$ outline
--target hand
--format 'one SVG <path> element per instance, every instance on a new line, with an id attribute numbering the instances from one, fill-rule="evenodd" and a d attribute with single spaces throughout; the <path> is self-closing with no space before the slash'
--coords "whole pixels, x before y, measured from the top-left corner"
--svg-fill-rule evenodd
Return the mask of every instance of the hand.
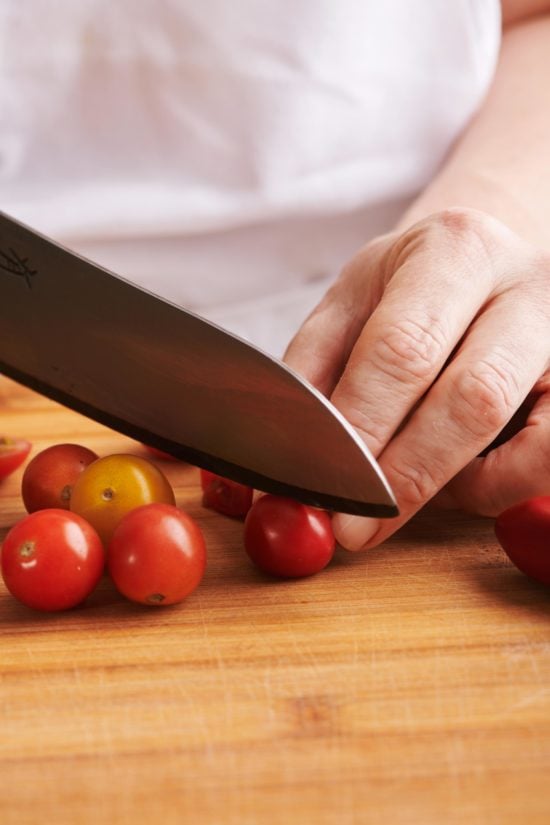
<path id="1" fill-rule="evenodd" d="M 379 521 L 340 514 L 333 519 L 338 543 L 350 550 L 367 549 L 382 542 L 436 495 L 439 503 L 494 517 L 512 503 L 550 490 L 550 255 L 526 243 L 501 223 L 483 212 L 457 208 L 432 215 L 403 232 L 376 238 L 357 254 L 298 332 L 287 350 L 285 360 L 330 398 L 359 433 L 381 465 L 401 509 L 399 518 Z M 510 440 L 484 453 L 511 419 L 519 430 Z M 520 421 L 526 399 L 525 419 Z"/>

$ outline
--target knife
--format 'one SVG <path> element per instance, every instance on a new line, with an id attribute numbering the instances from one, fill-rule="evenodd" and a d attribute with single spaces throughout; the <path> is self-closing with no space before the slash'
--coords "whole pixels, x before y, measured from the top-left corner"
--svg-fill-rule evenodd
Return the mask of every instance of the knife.
<path id="1" fill-rule="evenodd" d="M 351 425 L 321 393 L 280 361 L 212 323 L 96 265 L 0 212 L 0 371 L 20 383 L 111 428 L 190 463 L 259 489 L 329 510 L 380 517 L 393 517 L 399 513 L 394 496 L 377 462 Z"/>

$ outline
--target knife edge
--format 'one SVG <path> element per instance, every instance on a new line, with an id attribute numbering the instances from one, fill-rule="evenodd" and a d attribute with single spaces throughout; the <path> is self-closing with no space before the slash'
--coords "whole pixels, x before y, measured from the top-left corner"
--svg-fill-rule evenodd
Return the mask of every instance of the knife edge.
<path id="1" fill-rule="evenodd" d="M 343 498 L 314 490 L 306 489 L 277 480 L 198 450 L 178 443 L 154 433 L 97 408 L 87 402 L 77 398 L 7 364 L 0 360 L 0 372 L 18 383 L 22 384 L 60 404 L 140 442 L 152 446 L 173 456 L 178 459 L 247 485 L 263 492 L 290 497 L 309 505 L 331 511 L 380 518 L 389 518 L 397 516 L 399 512 L 397 507 L 388 504 L 370 503 Z"/>

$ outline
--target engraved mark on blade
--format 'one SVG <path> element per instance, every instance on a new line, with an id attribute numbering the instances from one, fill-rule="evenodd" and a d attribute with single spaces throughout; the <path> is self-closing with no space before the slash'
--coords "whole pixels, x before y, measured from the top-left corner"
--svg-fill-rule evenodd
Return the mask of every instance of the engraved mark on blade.
<path id="1" fill-rule="evenodd" d="M 37 275 L 37 270 L 32 269 L 28 263 L 28 258 L 20 257 L 16 251 L 10 247 L 7 251 L 0 249 L 0 269 L 11 275 L 24 279 L 27 286 L 30 290 L 32 287 L 32 278 Z"/>

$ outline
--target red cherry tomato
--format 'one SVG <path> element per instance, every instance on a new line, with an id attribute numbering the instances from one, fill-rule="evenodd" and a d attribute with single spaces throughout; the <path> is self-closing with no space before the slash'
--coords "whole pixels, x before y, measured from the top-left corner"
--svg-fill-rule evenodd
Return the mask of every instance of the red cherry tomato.
<path id="1" fill-rule="evenodd" d="M 30 513 L 43 509 L 52 508 L 69 509 L 72 489 L 77 479 L 86 467 L 98 458 L 95 452 L 83 446 L 72 444 L 58 444 L 45 449 L 33 457 L 27 466 L 23 475 L 22 484 L 22 496 L 26 509 Z"/>
<path id="2" fill-rule="evenodd" d="M 540 496 L 520 503 L 509 508 L 499 515 L 495 522 L 495 533 L 500 544 L 514 565 L 526 575 L 546 585 L 550 585 L 550 496 Z"/>
<path id="3" fill-rule="evenodd" d="M 0 481 L 5 478 L 21 466 L 27 457 L 31 449 L 31 443 L 27 440 L 15 438 L 10 438 L 6 436 L 0 436 Z"/>
<path id="4" fill-rule="evenodd" d="M 167 478 L 153 462 L 133 455 L 115 454 L 101 458 L 89 465 L 79 477 L 74 485 L 70 505 L 71 510 L 89 521 L 107 545 L 117 525 L 124 515 L 139 506 L 155 502 L 175 504 L 174 492 Z"/>
<path id="5" fill-rule="evenodd" d="M 24 604 L 37 610 L 50 611 L 63 610 L 76 606 L 90 594 L 101 577 L 104 568 L 105 554 L 100 538 L 90 525 L 81 517 L 61 509 L 39 510 L 25 517 L 9 531 L 2 546 L 1 567 L 5 584 L 14 597 Z"/>
<path id="6" fill-rule="evenodd" d="M 206 507 L 228 516 L 244 518 L 252 505 L 253 495 L 253 488 L 225 478 L 208 471 L 200 469 L 201 486 L 203 493 L 202 503 Z"/>
<path id="7" fill-rule="evenodd" d="M 273 575 L 284 577 L 301 577 L 313 574 L 324 568 L 331 560 L 334 552 L 335 542 L 330 516 L 324 511 L 300 503 L 292 499 L 270 495 L 264 495 L 257 499 L 246 517 L 244 528 L 244 542 L 246 551 L 253 562 L 263 571 Z"/>
<path id="8" fill-rule="evenodd" d="M 181 601 L 196 589 L 204 574 L 206 563 L 206 546 L 201 530 L 191 517 L 172 505 L 155 503 L 139 507 L 127 514 L 116 528 L 108 548 L 108 570 L 118 590 L 130 600 L 151 606 L 170 605 Z"/>

